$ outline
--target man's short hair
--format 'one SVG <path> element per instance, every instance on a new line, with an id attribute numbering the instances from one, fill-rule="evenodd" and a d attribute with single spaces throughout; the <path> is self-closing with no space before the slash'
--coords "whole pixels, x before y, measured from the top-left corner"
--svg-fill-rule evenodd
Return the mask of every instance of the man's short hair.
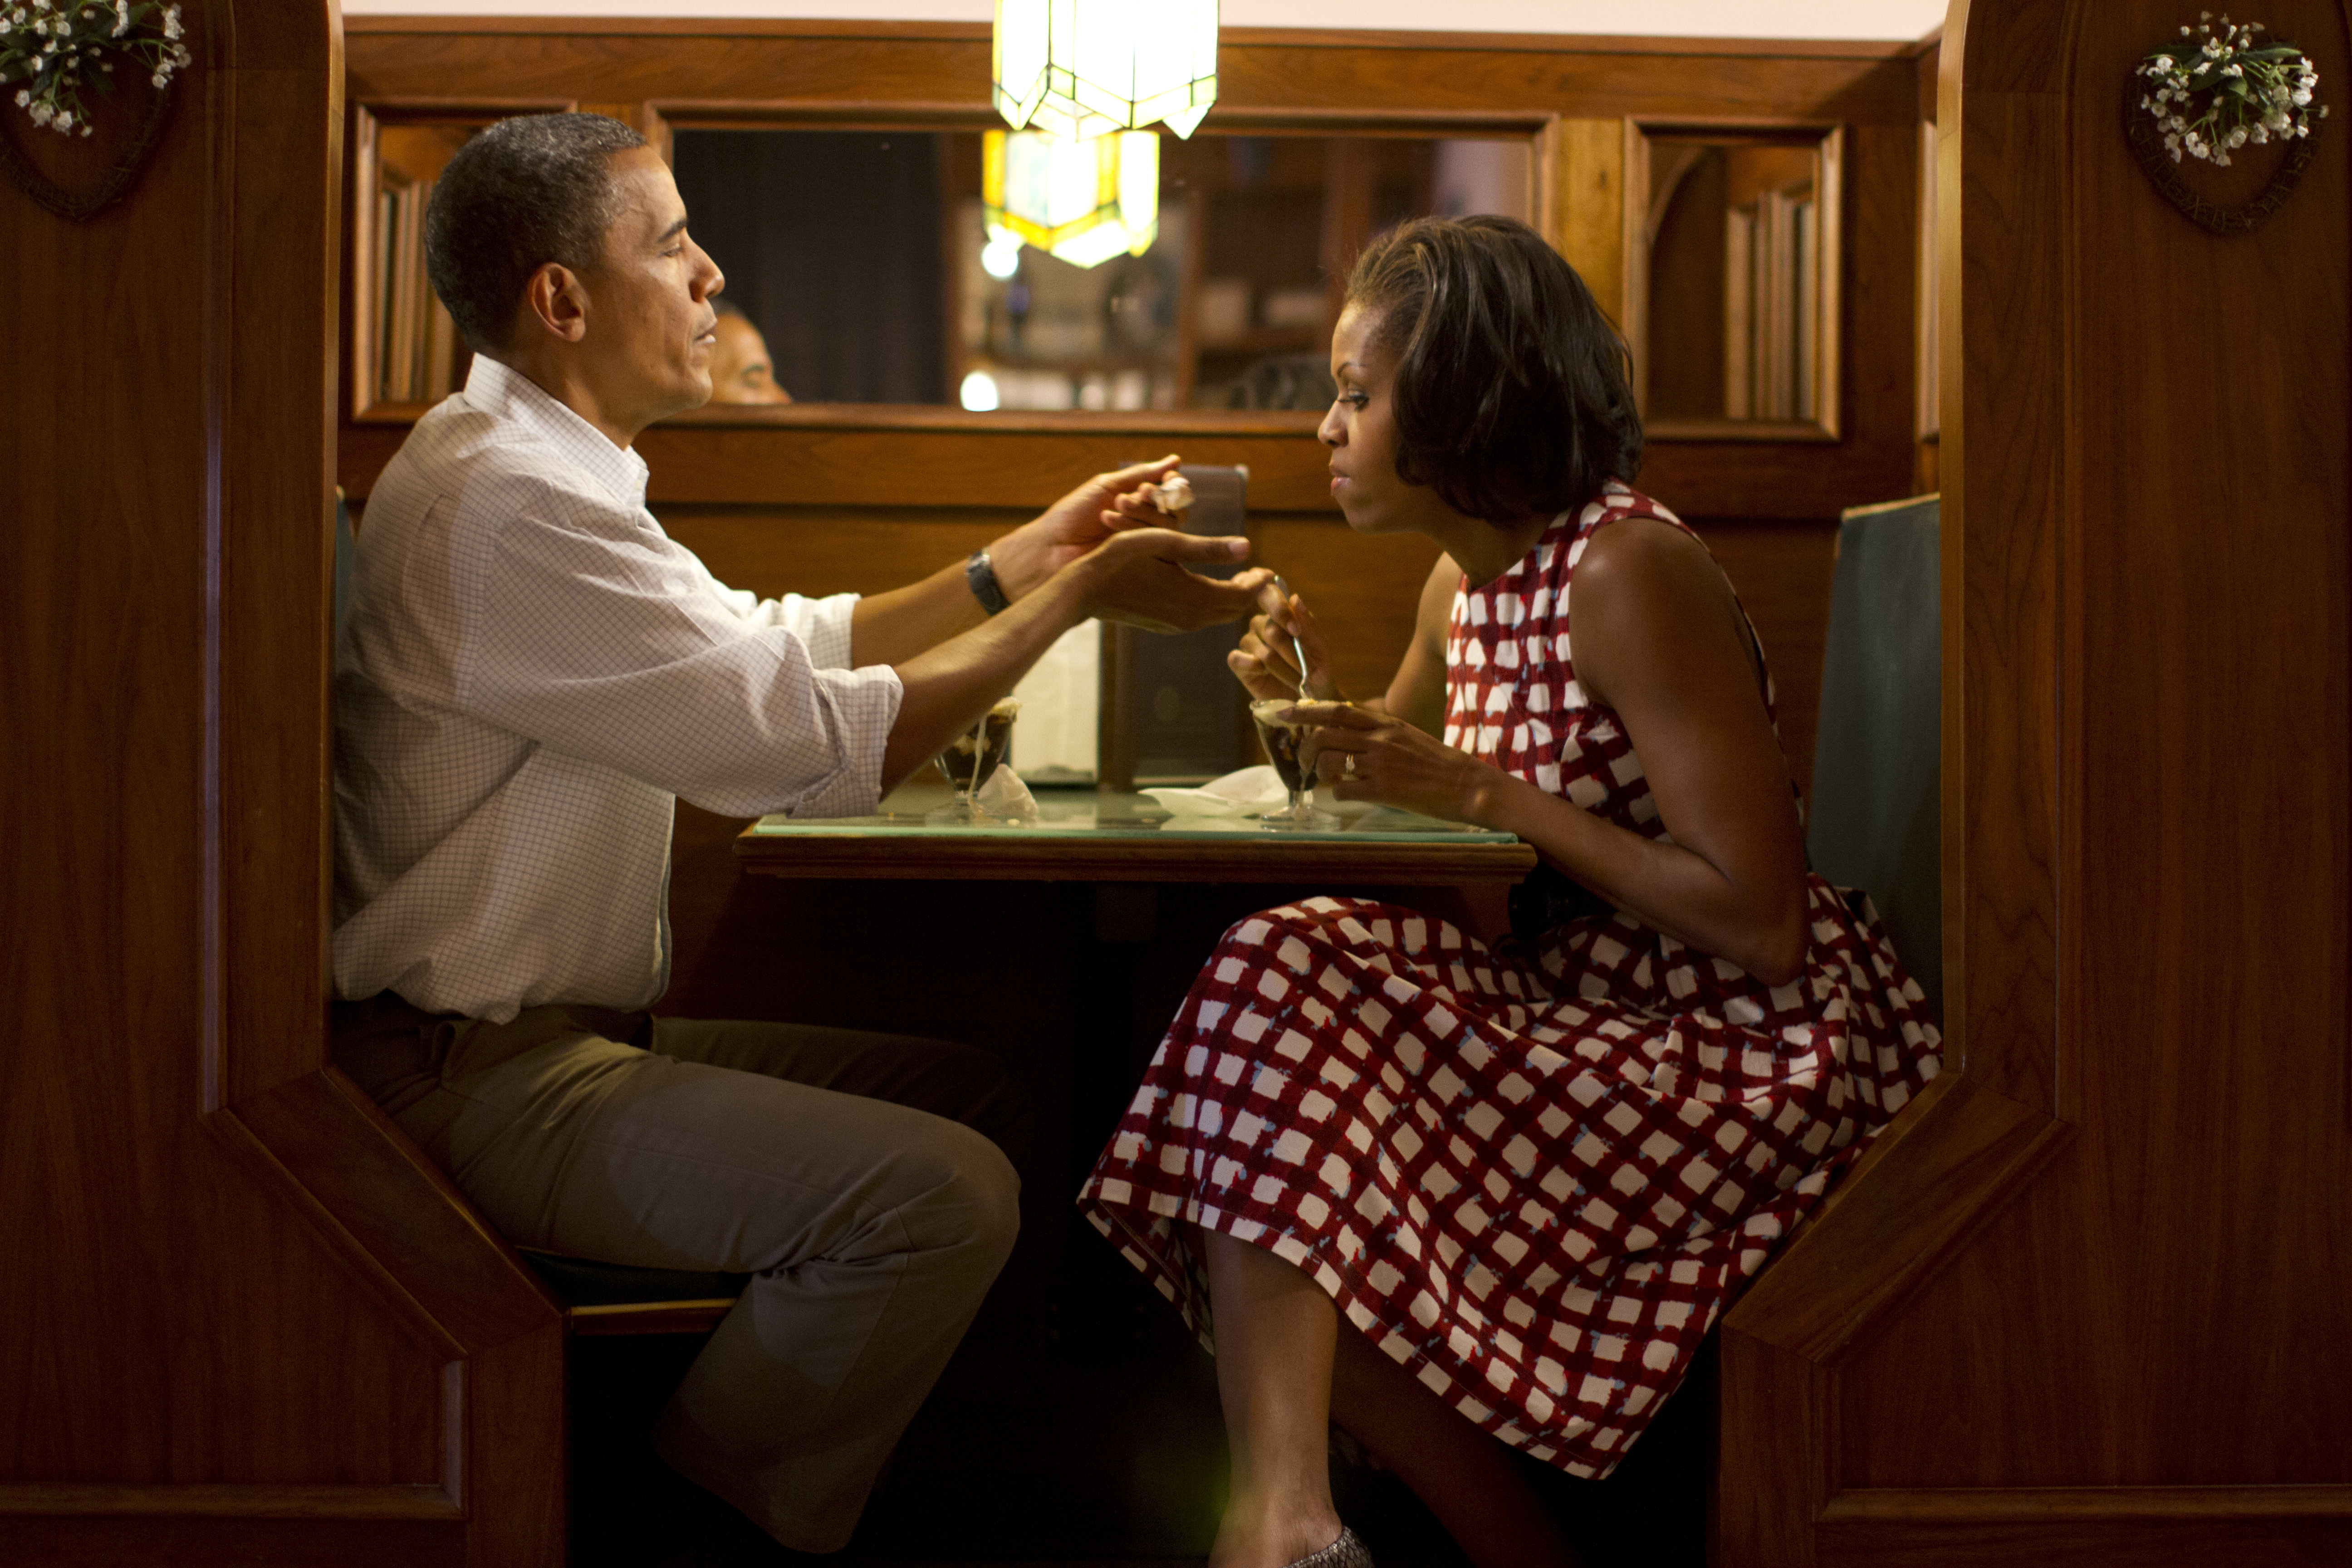
<path id="1" fill-rule="evenodd" d="M 1644 436 L 1631 390 L 1625 343 L 1580 279 L 1540 236 L 1515 219 L 1482 216 L 1457 220 L 1418 218 L 1375 239 L 1360 257 L 1348 285 L 1346 302 L 1379 313 L 1372 341 L 1395 355 L 1394 399 L 1398 475 L 1408 483 L 1429 486 L 1455 511 L 1496 522 L 1581 507 L 1612 478 L 1632 480 L 1640 468 Z"/>
<path id="2" fill-rule="evenodd" d="M 508 347 L 527 280 L 547 262 L 583 271 L 601 259 L 605 233 L 614 216 L 610 160 L 614 154 L 648 145 L 644 137 L 620 121 L 590 113 L 551 113 L 506 119 L 468 140 L 453 156 L 434 189 L 426 215 L 425 244 L 428 279 L 470 349 L 490 354 Z"/>

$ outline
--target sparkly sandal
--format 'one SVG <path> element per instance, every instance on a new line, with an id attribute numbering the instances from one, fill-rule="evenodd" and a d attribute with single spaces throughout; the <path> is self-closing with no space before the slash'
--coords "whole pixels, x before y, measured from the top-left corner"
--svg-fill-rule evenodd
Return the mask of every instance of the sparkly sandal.
<path id="1" fill-rule="evenodd" d="M 1344 1525 L 1339 1537 L 1326 1547 L 1289 1564 L 1287 1568 L 1374 1568 L 1372 1558 L 1361 1540 Z"/>

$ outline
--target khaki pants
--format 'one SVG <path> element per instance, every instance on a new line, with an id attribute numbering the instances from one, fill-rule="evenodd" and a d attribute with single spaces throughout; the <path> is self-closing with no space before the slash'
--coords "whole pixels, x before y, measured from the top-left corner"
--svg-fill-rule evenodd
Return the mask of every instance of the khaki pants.
<path id="1" fill-rule="evenodd" d="M 560 1005 L 529 1009 L 507 1026 L 425 1014 L 389 995 L 337 1007 L 336 1059 L 425 1150 L 510 1242 L 550 1252 L 645 1268 L 750 1272 L 753 1282 L 709 1342 L 654 1429 L 656 1450 L 679 1472 L 735 1505 L 786 1547 L 825 1552 L 848 1540 L 879 1468 L 961 1337 L 1015 1238 L 1018 1177 L 993 1142 L 969 1125 L 1001 1122 L 1008 1102 L 1000 1065 L 983 1053 L 935 1041 L 788 1025 L 692 1022 Z"/>

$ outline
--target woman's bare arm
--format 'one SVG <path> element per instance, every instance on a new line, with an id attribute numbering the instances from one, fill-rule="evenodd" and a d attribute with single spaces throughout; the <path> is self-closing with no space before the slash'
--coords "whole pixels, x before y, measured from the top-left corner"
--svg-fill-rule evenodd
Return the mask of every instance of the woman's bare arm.
<path id="1" fill-rule="evenodd" d="M 1670 840 L 1655 840 L 1618 826 L 1388 717 L 1356 708 L 1309 708 L 1304 716 L 1323 721 L 1321 750 L 1357 752 L 1355 778 L 1336 783 L 1339 799 L 1370 798 L 1518 834 L 1564 871 L 1647 924 L 1737 964 L 1771 984 L 1801 974 L 1807 943 L 1802 842 L 1782 758 L 1763 703 L 1736 605 L 1714 562 L 1696 541 L 1663 523 L 1628 519 L 1595 534 L 1579 564 L 1570 596 L 1578 679 L 1591 697 L 1616 710 L 1642 762 Z M 1330 784 L 1338 770 L 1327 762 L 1322 777 Z"/>
<path id="2" fill-rule="evenodd" d="M 1376 707 L 1433 736 L 1443 733 L 1446 692 L 1445 642 L 1453 602 L 1461 584 L 1462 571 L 1448 554 L 1441 554 L 1421 591 L 1413 636 L 1385 696 Z"/>

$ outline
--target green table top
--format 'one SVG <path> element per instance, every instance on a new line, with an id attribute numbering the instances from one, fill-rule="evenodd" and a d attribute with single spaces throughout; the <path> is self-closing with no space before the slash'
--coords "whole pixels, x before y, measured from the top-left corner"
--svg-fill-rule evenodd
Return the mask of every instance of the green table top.
<path id="1" fill-rule="evenodd" d="M 1321 831 L 1276 828 L 1244 816 L 1176 816 L 1145 795 L 1092 791 L 1039 790 L 1035 795 L 1041 815 L 1034 823 L 934 823 L 925 817 L 950 798 L 944 786 L 919 783 L 904 786 L 882 802 L 878 814 L 858 817 L 799 819 L 778 815 L 765 816 L 745 832 L 752 838 L 947 837 L 1017 835 L 1032 837 L 1082 837 L 1091 839 L 1162 840 L 1171 836 L 1206 839 L 1355 843 L 1367 841 L 1507 846 L 1518 842 L 1514 835 L 1447 822 L 1390 807 L 1347 806 L 1339 828 Z"/>
<path id="2" fill-rule="evenodd" d="M 1517 882 L 1535 863 L 1534 851 L 1511 835 L 1451 824 L 1390 808 L 1350 808 L 1337 830 L 1279 830 L 1243 816 L 1177 816 L 1139 795 L 1088 791 L 1038 791 L 1040 818 L 1033 823 L 934 823 L 926 816 L 950 799 L 943 784 L 903 786 L 869 816 L 830 819 L 762 818 L 738 837 L 734 850 L 748 872 L 775 877 L 1122 881 L 1460 885 Z"/>

